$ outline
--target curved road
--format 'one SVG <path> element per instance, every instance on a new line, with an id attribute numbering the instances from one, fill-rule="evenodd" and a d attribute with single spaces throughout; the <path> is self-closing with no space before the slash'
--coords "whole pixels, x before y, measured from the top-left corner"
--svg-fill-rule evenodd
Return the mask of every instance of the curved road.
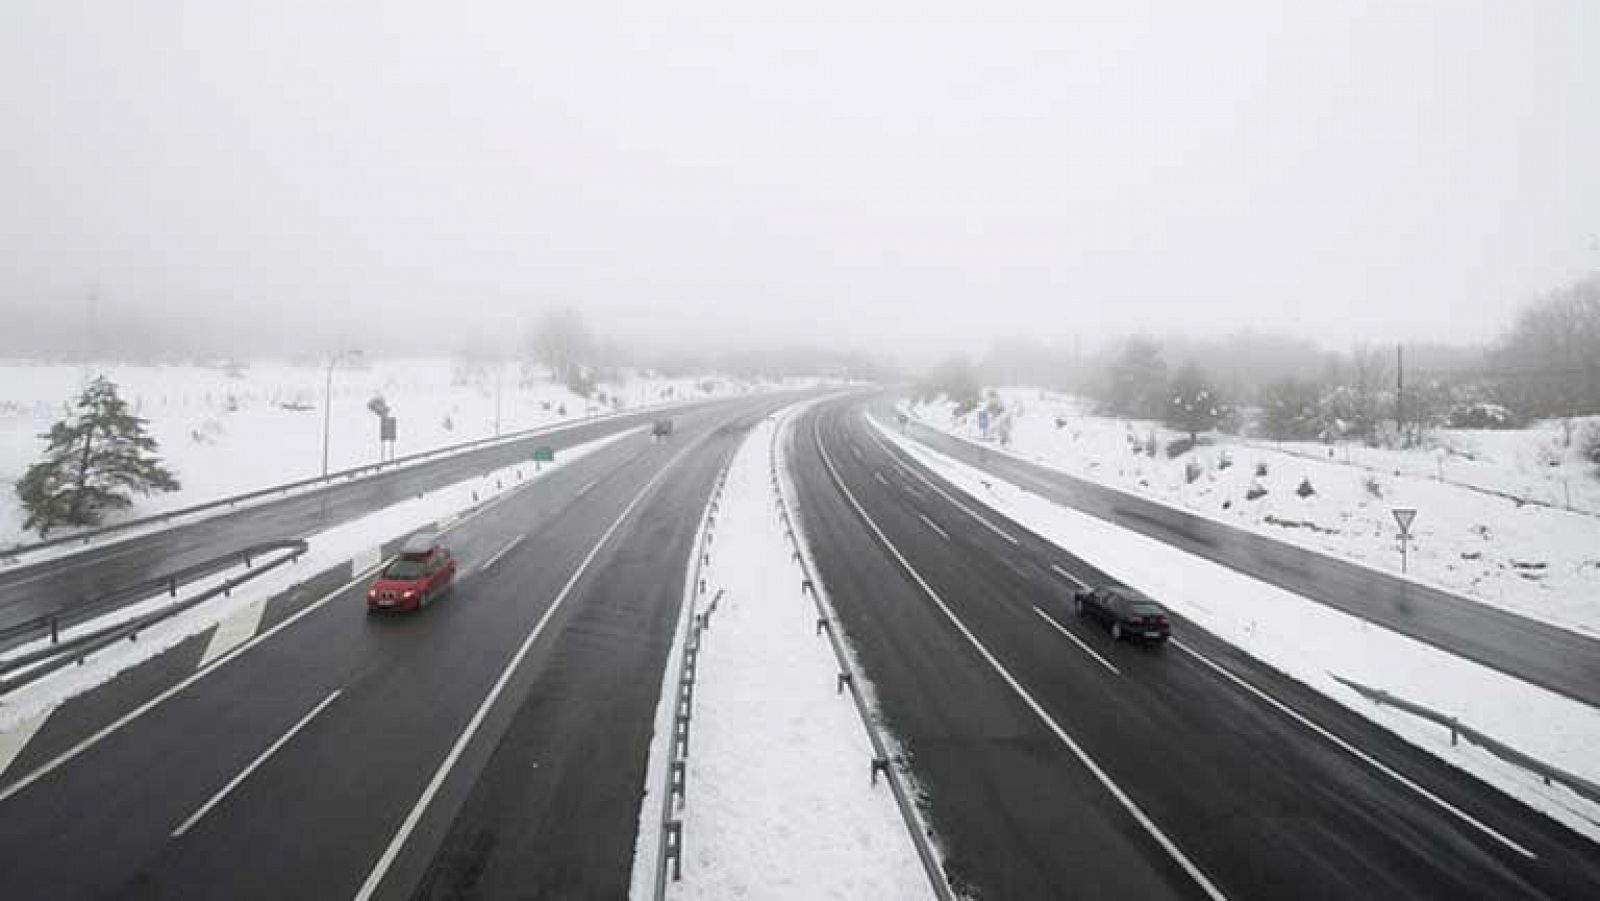
<path id="1" fill-rule="evenodd" d="M 799 491 L 799 514 L 827 591 L 924 795 L 951 883 L 985 898 L 1590 898 L 1600 896 L 1600 856 L 1590 842 L 1179 620 L 1170 647 L 1123 645 L 1072 615 L 1071 590 L 1106 577 L 1089 565 L 1000 516 L 960 501 L 959 490 L 883 443 L 862 418 L 859 398 L 815 407 L 796 425 L 789 454 Z"/>
<path id="2" fill-rule="evenodd" d="M 959 439 L 911 420 L 907 434 L 931 448 L 1028 489 L 1052 501 L 1089 514 L 1481 664 L 1592 706 L 1600 706 L 1600 640 L 1510 613 L 1492 606 L 1239 529 L 1079 478 Z M 893 414 L 879 403 L 880 422 L 894 422 Z"/>

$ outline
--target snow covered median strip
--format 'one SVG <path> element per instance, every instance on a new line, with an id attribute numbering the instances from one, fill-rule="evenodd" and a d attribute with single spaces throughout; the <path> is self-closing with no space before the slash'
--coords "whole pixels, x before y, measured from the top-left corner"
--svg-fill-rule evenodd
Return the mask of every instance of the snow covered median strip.
<path id="1" fill-rule="evenodd" d="M 1336 677 L 1376 687 L 1459 719 L 1534 758 L 1592 782 L 1600 778 L 1600 711 L 1392 632 L 1144 536 L 1052 502 L 905 438 L 873 419 L 877 433 L 973 497 L 1122 582 L 1152 596 L 1189 621 L 1386 728 L 1419 747 L 1491 784 L 1593 839 L 1600 840 L 1600 807 L 1559 785 L 1546 786 L 1537 776 L 1465 743 L 1452 746 L 1449 731 L 1391 707 L 1378 707 Z"/>
<path id="2" fill-rule="evenodd" d="M 685 613 L 702 618 L 704 629 L 688 629 L 694 680 L 684 796 L 676 811 L 682 826 L 682 881 L 668 883 L 667 898 L 929 898 L 929 883 L 889 788 L 873 777 L 874 747 L 848 697 L 839 691 L 838 665 L 821 628 L 778 515 L 769 473 L 769 454 L 778 424 L 768 419 L 753 429 L 730 466 L 710 537 L 699 547 L 710 550 L 701 593 L 691 573 L 690 596 L 701 602 Z M 644 845 L 659 831 L 655 805 L 647 803 L 641 816 L 641 854 L 636 862 L 633 897 L 643 898 Z M 664 772 L 658 759 L 652 761 L 651 789 Z M 677 685 L 669 679 L 666 693 L 676 694 Z"/>

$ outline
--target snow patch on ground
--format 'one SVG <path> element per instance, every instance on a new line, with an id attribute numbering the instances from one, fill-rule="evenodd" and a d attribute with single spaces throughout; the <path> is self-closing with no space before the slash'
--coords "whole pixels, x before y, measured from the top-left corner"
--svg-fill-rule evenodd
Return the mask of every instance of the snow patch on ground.
<path id="1" fill-rule="evenodd" d="M 1571 448 L 1562 447 L 1562 427 L 1554 422 L 1515 431 L 1440 430 L 1430 433 L 1433 448 L 1396 450 L 1341 444 L 1247 442 L 1224 435 L 1208 436 L 1199 448 L 1171 459 L 1164 449 L 1181 436 L 1151 422 L 1093 416 L 1084 400 L 1034 389 L 1000 389 L 1009 428 L 1009 446 L 995 450 L 1291 544 L 1399 575 L 1400 559 L 1393 508 L 1417 508 L 1408 563 L 1408 578 L 1564 628 L 1600 636 L 1600 517 L 1579 511 L 1600 512 L 1600 481 Z M 982 440 L 977 415 L 955 416 L 949 401 L 908 407 L 920 421 L 961 438 Z M 1557 507 L 1527 504 L 1488 491 L 1553 502 Z M 1134 451 L 1153 437 L 1160 449 L 1154 458 Z M 1296 491 L 1308 479 L 1316 493 L 1304 498 Z M 1260 497 L 1249 498 L 1253 486 L 1267 489 Z M 1561 509 L 1570 496 L 1573 511 Z"/>
<path id="2" fill-rule="evenodd" d="M 817 634 L 815 607 L 800 589 L 801 578 L 776 513 L 768 469 L 769 450 L 779 424 L 770 418 L 754 428 L 733 460 L 716 523 L 706 598 L 721 597 L 701 638 L 683 819 L 685 853 L 682 882 L 669 884 L 668 898 L 886 899 L 930 897 L 927 879 L 887 784 L 870 785 L 871 743 L 848 695 L 836 692 L 837 665 L 826 636 Z"/>
<path id="3" fill-rule="evenodd" d="M 1102 520 L 1056 504 L 1012 484 L 936 452 L 872 420 L 879 433 L 978 500 L 1134 588 L 1144 592 L 1198 626 L 1390 730 L 1423 749 L 1497 787 L 1585 835 L 1600 842 L 1600 808 L 1561 786 L 1547 786 L 1530 774 L 1465 743 L 1452 747 L 1447 730 L 1389 708 L 1378 707 L 1334 679 L 1336 675 L 1391 692 L 1459 719 L 1521 751 L 1592 782 L 1600 782 L 1600 711 L 1434 648 Z"/>
<path id="4" fill-rule="evenodd" d="M 379 546 L 396 538 L 450 519 L 458 526 L 464 513 L 479 508 L 611 443 L 641 432 L 634 429 L 561 451 L 554 463 L 537 468 L 531 463 L 510 466 L 396 504 L 309 536 L 309 549 L 296 564 L 286 564 L 239 587 L 231 596 L 214 598 L 143 631 L 137 642 L 121 642 L 94 655 L 85 665 L 64 668 L 0 699 L 0 735 L 178 644 L 299 585 L 309 577 L 357 559 L 372 561 L 368 566 L 352 566 L 351 580 L 363 579 L 380 561 Z M 127 616 L 120 611 L 109 615 L 108 623 Z M 143 606 L 160 605 L 161 598 Z"/>

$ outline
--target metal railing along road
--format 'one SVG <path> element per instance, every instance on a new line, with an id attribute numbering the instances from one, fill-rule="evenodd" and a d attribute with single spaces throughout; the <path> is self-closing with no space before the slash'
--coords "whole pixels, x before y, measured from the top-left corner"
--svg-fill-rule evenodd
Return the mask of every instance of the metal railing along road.
<path id="1" fill-rule="evenodd" d="M 513 443 L 543 434 L 580 426 L 605 419 L 647 414 L 650 410 L 689 405 L 706 401 L 641 406 L 616 413 L 581 419 L 559 421 L 487 438 L 471 440 L 402 456 L 391 460 L 353 467 L 330 473 L 278 484 L 205 502 L 36 542 L 14 545 L 0 549 L 0 556 L 11 557 L 75 543 L 87 544 L 99 537 L 214 510 L 230 508 L 240 504 L 321 484 L 328 485 L 438 457 L 447 456 L 492 445 Z"/>
<path id="2" fill-rule="evenodd" d="M 776 429 L 769 452 L 770 478 L 781 523 L 792 549 L 792 560 L 799 566 L 802 576 L 802 594 L 809 592 L 817 611 L 817 630 L 826 632 L 838 666 L 838 691 L 848 688 L 873 750 L 870 772 L 872 784 L 881 773 L 887 781 L 934 894 L 941 901 L 953 901 L 954 896 L 942 870 L 928 832 L 917 810 L 903 772 L 890 754 L 889 744 L 866 696 L 851 657 L 835 627 L 835 615 L 824 597 L 803 540 L 803 530 L 786 497 L 780 449 L 786 436 L 788 423 L 783 421 Z"/>
<path id="3" fill-rule="evenodd" d="M 1600 804 L 1600 785 L 1534 758 L 1450 716 L 1395 695 L 1387 691 L 1363 685 L 1332 673 L 1333 678 L 1380 706 L 1389 706 L 1447 728 L 1450 732 L 1452 745 L 1457 744 L 1459 738 L 1465 738 L 1469 742 L 1512 764 L 1539 776 L 1545 784 L 1558 783 L 1594 803 Z"/>
<path id="4" fill-rule="evenodd" d="M 72 663 L 80 663 L 90 654 L 126 638 L 134 639 L 145 629 L 215 597 L 229 595 L 233 589 L 284 564 L 295 562 L 309 547 L 303 539 L 287 539 L 261 543 L 125 587 L 80 604 L 71 605 L 0 630 L 0 651 L 45 641 L 40 647 L 0 660 L 0 694 L 5 694 Z M 173 600 L 153 610 L 97 628 L 87 629 L 64 638 L 62 633 L 112 613 L 129 604 L 157 597 L 164 593 Z M 177 599 L 178 588 L 242 563 L 248 571 L 190 597 Z"/>

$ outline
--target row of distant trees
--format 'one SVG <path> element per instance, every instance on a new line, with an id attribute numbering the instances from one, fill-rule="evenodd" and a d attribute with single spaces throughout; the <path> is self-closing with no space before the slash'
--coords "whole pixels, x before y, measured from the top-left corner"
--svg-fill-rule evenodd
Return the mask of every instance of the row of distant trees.
<path id="1" fill-rule="evenodd" d="M 1477 348 L 1364 344 L 1336 353 L 1301 340 L 1256 334 L 1208 340 L 1132 336 L 1093 356 L 1023 341 L 1006 342 L 978 362 L 946 361 L 918 384 L 920 396 L 948 395 L 966 410 L 978 405 L 984 384 L 1038 384 L 1069 389 L 1088 396 L 1108 415 L 1161 421 L 1191 435 L 1215 429 L 1251 432 L 1282 440 L 1358 440 L 1371 444 L 1410 445 L 1429 427 L 1514 428 L 1533 420 L 1600 415 L 1600 274 L 1526 304 L 1497 342 Z"/>

